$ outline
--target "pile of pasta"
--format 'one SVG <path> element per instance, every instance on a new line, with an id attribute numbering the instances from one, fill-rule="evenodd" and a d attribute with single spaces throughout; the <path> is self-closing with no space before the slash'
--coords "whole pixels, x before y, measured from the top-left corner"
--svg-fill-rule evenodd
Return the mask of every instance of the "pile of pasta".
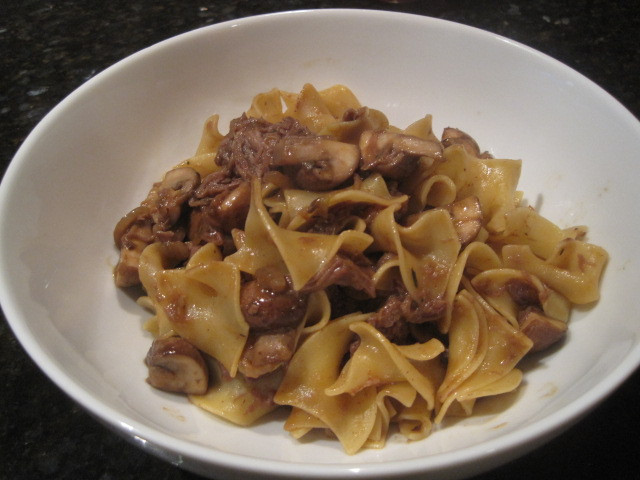
<path id="1" fill-rule="evenodd" d="M 249 425 L 278 407 L 290 409 L 283 428 L 297 439 L 315 429 L 325 429 L 338 439 L 346 453 L 353 454 L 364 448 L 382 448 L 391 432 L 398 432 L 411 440 L 423 439 L 447 416 L 472 415 L 477 399 L 515 391 L 523 379 L 517 364 L 535 347 L 538 324 L 522 325 L 523 302 L 509 286 L 526 285 L 526 295 L 534 297 L 539 315 L 557 332 L 564 333 L 573 304 L 591 304 L 599 299 L 599 283 L 608 257 L 605 249 L 585 241 L 586 227 L 561 228 L 524 204 L 522 192 L 517 191 L 522 161 L 475 155 L 458 143 L 443 147 L 441 158 L 421 161 L 409 178 L 395 182 L 376 172 L 326 191 L 309 191 L 261 178 L 252 180 L 250 207 L 243 226 L 234 230 L 231 254 L 211 242 L 199 248 L 184 263 L 176 264 L 164 243 L 155 240 L 140 254 L 139 275 L 145 291 L 139 302 L 154 311 L 146 327 L 156 338 L 178 336 L 187 340 L 205 355 L 211 369 L 207 392 L 188 396 L 195 405 L 239 425 Z M 301 323 L 297 324 L 294 354 L 284 366 L 257 378 L 246 378 L 239 367 L 251 330 L 239 307 L 242 283 L 264 267 L 274 267 L 286 273 L 296 291 L 301 289 L 338 254 L 376 259 L 372 277 L 377 297 L 382 297 L 400 286 L 416 302 L 440 302 L 440 312 L 412 343 L 396 343 L 368 320 L 376 312 L 339 309 L 324 289 L 311 291 Z M 348 118 L 344 112 L 364 109 L 350 89 L 337 85 L 320 91 L 308 84 L 297 94 L 276 89 L 256 95 L 245 116 L 277 123 L 290 116 L 315 133 L 357 144 L 364 120 L 369 128 L 438 142 L 429 114 L 403 129 L 392 126 L 382 112 L 367 107 L 358 119 Z M 221 168 L 214 159 L 225 136 L 218 130 L 218 115 L 208 118 L 196 154 L 180 164 L 195 169 L 203 178 Z M 326 210 L 357 204 L 369 217 L 350 215 L 339 232 L 319 233 L 305 229 L 319 200 Z M 477 199 L 481 212 L 479 231 L 470 239 L 462 240 L 450 206 L 469 197 Z"/>

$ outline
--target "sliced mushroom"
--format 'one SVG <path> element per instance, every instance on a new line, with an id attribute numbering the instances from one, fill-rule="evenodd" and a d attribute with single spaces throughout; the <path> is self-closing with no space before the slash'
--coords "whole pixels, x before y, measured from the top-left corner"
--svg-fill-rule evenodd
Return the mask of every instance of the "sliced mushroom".
<path id="1" fill-rule="evenodd" d="M 470 196 L 443 207 L 448 211 L 451 216 L 457 233 L 463 247 L 475 239 L 479 232 L 483 224 L 483 215 L 478 197 Z"/>
<path id="2" fill-rule="evenodd" d="M 407 295 L 397 294 L 393 294 L 388 296 L 384 303 L 380 307 L 377 311 L 372 314 L 366 321 L 373 326 L 392 342 L 399 344 L 405 344 L 410 337 L 410 328 L 406 318 L 410 308 L 411 299 Z"/>
<path id="3" fill-rule="evenodd" d="M 271 332 L 266 332 L 250 335 L 242 355 L 238 368 L 239 372 L 247 377 L 252 378 L 257 378 L 272 372 L 288 362 L 292 358 L 296 342 L 296 329 L 288 329 L 283 331 Z"/>
<path id="4" fill-rule="evenodd" d="M 544 350 L 562 338 L 565 334 L 567 330 L 567 324 L 561 321 L 545 316 L 536 307 L 529 307 L 521 312 L 518 319 L 521 331 L 534 342 L 530 352 L 534 352 Z"/>
<path id="5" fill-rule="evenodd" d="M 161 183 L 155 184 L 147 198 L 142 204 L 146 206 L 150 209 L 155 225 L 154 230 L 168 230 L 177 222 L 180 217 L 182 210 L 182 206 L 191 196 L 200 183 L 200 177 L 197 171 L 190 167 L 177 167 L 166 173 Z"/>
<path id="6" fill-rule="evenodd" d="M 409 135 L 384 131 L 377 131 L 369 130 L 362 133 L 359 142 L 362 158 L 360 168 L 366 171 L 375 171 L 390 179 L 401 179 L 406 177 L 414 171 L 418 164 L 418 159 L 422 157 L 430 160 L 429 165 L 436 159 L 441 158 L 442 148 L 440 143 Z"/>
<path id="7" fill-rule="evenodd" d="M 244 227 L 247 215 L 249 210 L 251 197 L 251 186 L 249 182 L 244 181 L 220 198 L 221 201 L 215 202 L 216 206 L 216 213 L 219 220 L 225 227 L 225 231 L 230 231 L 234 228 L 240 228 Z"/>
<path id="8" fill-rule="evenodd" d="M 130 287 L 139 284 L 138 266 L 140 256 L 145 247 L 154 241 L 153 226 L 150 212 L 147 207 L 141 206 L 134 209 L 124 216 L 117 224 L 113 233 L 115 245 L 120 249 L 120 255 L 118 263 L 114 270 L 114 278 L 116 286 L 121 287 Z"/>
<path id="9" fill-rule="evenodd" d="M 139 269 L 138 271 L 140 256 L 143 248 L 121 248 L 119 260 L 114 270 L 114 279 L 116 287 L 123 288 L 132 287 L 140 284 Z"/>
<path id="10" fill-rule="evenodd" d="M 191 193 L 199 184 L 200 180 L 200 176 L 196 170 L 190 167 L 183 166 L 175 168 L 166 173 L 161 185 L 163 187 L 169 188 L 177 194 Z"/>
<path id="11" fill-rule="evenodd" d="M 273 165 L 293 168 L 293 180 L 299 188 L 315 191 L 325 191 L 336 187 L 352 177 L 359 163 L 359 149 L 354 145 L 333 140 L 323 137 L 312 137 L 290 136 L 284 138 L 278 143 L 273 160 Z"/>
<path id="12" fill-rule="evenodd" d="M 448 147 L 452 145 L 462 145 L 468 153 L 478 158 L 492 158 L 492 155 L 485 151 L 481 153 L 480 148 L 475 140 L 471 136 L 459 129 L 450 127 L 446 127 L 443 131 L 441 140 L 444 147 Z"/>
<path id="13" fill-rule="evenodd" d="M 113 234 L 114 242 L 118 248 L 122 248 L 123 244 L 123 238 L 128 231 L 137 223 L 139 224 L 142 219 L 149 218 L 150 212 L 148 208 L 140 205 L 129 212 L 119 220 L 114 229 Z"/>
<path id="14" fill-rule="evenodd" d="M 166 391 L 200 395 L 206 393 L 208 386 L 208 369 L 202 355 L 197 348 L 187 341 L 179 337 L 167 337 L 169 338 L 155 339 L 146 357 L 145 362 L 149 372 L 147 382 L 153 387 Z"/>

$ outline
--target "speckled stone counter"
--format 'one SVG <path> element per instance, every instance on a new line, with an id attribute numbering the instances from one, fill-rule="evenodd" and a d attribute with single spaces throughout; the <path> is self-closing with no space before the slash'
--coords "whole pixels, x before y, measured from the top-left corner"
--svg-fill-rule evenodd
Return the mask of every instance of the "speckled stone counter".
<path id="1" fill-rule="evenodd" d="M 235 18 L 292 9 L 341 7 L 397 10 L 447 19 L 495 32 L 542 51 L 571 66 L 603 87 L 638 117 L 640 113 L 640 5 L 635 2 L 614 2 L 602 0 L 543 1 L 435 0 L 393 4 L 375 0 L 309 1 L 302 0 L 224 1 L 152 1 L 148 0 L 80 1 L 3 0 L 0 4 L 0 157 L 3 171 L 28 133 L 50 109 L 82 83 L 125 56 L 164 39 L 195 28 Z M 96 421 L 44 376 L 19 345 L 3 317 L 0 324 L 0 479 L 193 479 L 200 478 L 162 461 L 132 445 Z M 636 373 L 610 398 L 577 425 L 533 453 L 482 476 L 477 479 L 509 478 L 534 479 L 640 478 L 640 373 Z M 640 317 L 630 300 L 629 314 Z"/>

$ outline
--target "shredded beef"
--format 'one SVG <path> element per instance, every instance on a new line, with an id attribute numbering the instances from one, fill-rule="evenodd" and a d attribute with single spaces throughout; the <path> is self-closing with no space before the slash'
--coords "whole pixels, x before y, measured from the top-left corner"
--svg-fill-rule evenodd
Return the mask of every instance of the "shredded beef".
<path id="1" fill-rule="evenodd" d="M 392 342 L 401 344 L 409 342 L 413 338 L 411 325 L 421 325 L 438 320 L 446 311 L 446 302 L 441 299 L 426 301 L 416 301 L 405 291 L 389 295 L 381 307 L 369 317 L 368 322 L 385 335 Z"/>
<path id="2" fill-rule="evenodd" d="M 244 115 L 231 121 L 229 132 L 219 147 L 216 159 L 217 164 L 245 180 L 253 178 L 262 178 L 272 165 L 275 145 L 283 138 L 289 136 L 315 136 L 307 128 L 291 117 L 287 117 L 280 122 L 274 124 L 262 119 L 251 118 Z"/>
<path id="3" fill-rule="evenodd" d="M 331 285 L 336 285 L 347 286 L 359 291 L 363 292 L 370 297 L 375 297 L 375 286 L 373 282 L 373 268 L 364 255 L 353 259 L 342 253 L 338 253 L 328 261 L 324 268 L 313 276 L 302 289 L 302 291 L 309 292 L 323 290 Z"/>
<path id="4" fill-rule="evenodd" d="M 230 178 L 225 171 L 217 171 L 204 178 L 201 184 L 188 203 L 192 208 L 190 220 L 189 237 L 195 245 L 210 242 L 222 247 L 233 228 L 243 228 L 249 208 L 251 192 L 250 183 L 239 178 Z"/>
<path id="5" fill-rule="evenodd" d="M 308 219 L 307 224 L 299 231 L 304 231 L 332 235 L 336 235 L 347 228 L 351 228 L 352 221 L 354 217 L 363 218 L 368 225 L 382 209 L 380 206 L 363 203 L 351 202 L 342 202 L 329 208 L 323 198 L 318 198 L 312 202 L 302 214 Z"/>
<path id="6" fill-rule="evenodd" d="M 410 304 L 411 299 L 406 295 L 393 294 L 389 296 L 383 305 L 373 314 L 369 317 L 368 322 L 383 334 L 386 338 L 395 343 L 401 344 L 407 342 L 410 337 L 410 330 L 406 319 Z"/>

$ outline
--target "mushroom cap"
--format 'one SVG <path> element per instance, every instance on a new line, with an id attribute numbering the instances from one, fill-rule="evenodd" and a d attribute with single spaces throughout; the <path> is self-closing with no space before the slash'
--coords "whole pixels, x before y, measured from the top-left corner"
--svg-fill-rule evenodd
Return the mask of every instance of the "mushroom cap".
<path id="1" fill-rule="evenodd" d="M 155 339 L 144 361 L 150 371 L 146 381 L 153 387 L 166 391 L 193 394 L 204 394 L 208 387 L 208 369 L 202 355 L 199 350 L 187 341 L 179 337 Z"/>

